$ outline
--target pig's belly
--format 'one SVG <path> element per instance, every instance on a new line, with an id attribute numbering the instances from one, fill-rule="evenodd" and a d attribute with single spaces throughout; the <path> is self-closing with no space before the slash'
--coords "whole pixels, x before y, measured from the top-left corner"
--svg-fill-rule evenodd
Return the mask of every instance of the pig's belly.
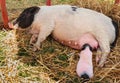
<path id="1" fill-rule="evenodd" d="M 73 31 L 71 27 L 67 26 L 66 28 L 65 25 L 61 27 L 57 26 L 55 28 L 53 32 L 53 38 L 57 41 L 63 44 L 64 45 L 66 45 L 76 49 L 79 49 L 80 48 L 78 44 L 77 39 L 78 35 L 76 35 L 76 30 Z M 62 23 L 61 25 L 63 25 Z M 60 23 L 60 22 L 59 21 L 59 23 Z"/>
<path id="2" fill-rule="evenodd" d="M 85 31 L 81 30 L 83 31 L 73 28 L 75 29 L 67 28 L 56 28 L 58 29 L 54 29 L 53 34 L 52 34 L 54 39 L 59 42 L 63 44 L 64 45 L 66 45 L 75 49 L 82 49 L 80 48 L 84 45 L 83 44 L 87 43 L 91 45 L 92 47 L 93 45 L 93 48 L 97 46 L 92 43 L 96 43 L 97 42 L 93 36 L 93 35 L 87 32 L 88 31 Z"/>
<path id="3" fill-rule="evenodd" d="M 53 35 L 53 38 L 57 41 L 60 42 L 61 44 L 74 48 L 74 49 L 80 49 L 81 47 L 80 47 L 78 40 L 76 38 L 75 39 L 71 39 L 71 38 L 69 39 L 69 37 L 67 38 L 67 36 L 66 36 L 66 39 L 64 39 L 60 37 L 55 35 Z M 66 35 L 66 34 L 65 34 Z"/>

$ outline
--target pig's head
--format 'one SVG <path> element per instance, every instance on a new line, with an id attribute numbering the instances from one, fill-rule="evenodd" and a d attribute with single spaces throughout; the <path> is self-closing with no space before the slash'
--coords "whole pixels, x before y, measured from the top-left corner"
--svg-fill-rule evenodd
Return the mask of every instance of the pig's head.
<path id="1" fill-rule="evenodd" d="M 21 28 L 21 29 L 25 29 L 31 26 L 34 20 L 34 17 L 37 12 L 38 14 L 38 12 L 40 9 L 40 7 L 34 6 L 32 7 L 26 8 L 19 16 L 17 19 L 12 22 L 8 24 L 10 28 L 16 29 Z"/>

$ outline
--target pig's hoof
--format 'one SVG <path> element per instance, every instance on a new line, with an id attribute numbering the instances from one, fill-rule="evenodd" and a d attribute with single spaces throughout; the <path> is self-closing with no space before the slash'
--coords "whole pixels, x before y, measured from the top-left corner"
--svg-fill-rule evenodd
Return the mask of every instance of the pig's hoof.
<path id="1" fill-rule="evenodd" d="M 36 45 L 34 45 L 33 50 L 33 51 L 37 51 L 40 50 L 40 47 Z"/>
<path id="2" fill-rule="evenodd" d="M 34 43 L 30 42 L 29 44 L 32 46 L 34 46 Z"/>
<path id="3" fill-rule="evenodd" d="M 29 43 L 30 45 L 34 45 L 36 41 L 32 39 L 31 39 Z"/>
<path id="4" fill-rule="evenodd" d="M 105 65 L 105 63 L 100 61 L 98 65 L 98 67 L 104 67 Z"/>

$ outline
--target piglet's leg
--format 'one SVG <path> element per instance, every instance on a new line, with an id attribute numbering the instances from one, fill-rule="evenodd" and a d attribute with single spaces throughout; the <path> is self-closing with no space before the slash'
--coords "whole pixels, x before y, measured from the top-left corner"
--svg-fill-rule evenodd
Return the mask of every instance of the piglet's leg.
<path id="1" fill-rule="evenodd" d="M 85 48 L 80 52 L 79 57 L 80 55 L 80 58 L 78 62 L 76 71 L 78 75 L 79 76 L 85 79 L 88 79 L 93 77 L 93 70 L 92 57 L 92 52 L 90 48 L 89 44 L 85 44 L 83 47 Z"/>

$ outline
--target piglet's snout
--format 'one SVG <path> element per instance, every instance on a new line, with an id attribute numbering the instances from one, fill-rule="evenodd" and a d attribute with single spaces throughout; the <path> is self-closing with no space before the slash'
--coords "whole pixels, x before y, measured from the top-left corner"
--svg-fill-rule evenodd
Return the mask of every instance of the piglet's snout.
<path id="1" fill-rule="evenodd" d="M 78 62 L 76 71 L 79 77 L 80 76 L 81 78 L 88 79 L 93 77 L 93 70 L 92 57 L 92 52 L 91 52 L 89 47 L 87 47 L 83 50 L 82 50 L 80 54 L 79 53 L 80 58 Z"/>

